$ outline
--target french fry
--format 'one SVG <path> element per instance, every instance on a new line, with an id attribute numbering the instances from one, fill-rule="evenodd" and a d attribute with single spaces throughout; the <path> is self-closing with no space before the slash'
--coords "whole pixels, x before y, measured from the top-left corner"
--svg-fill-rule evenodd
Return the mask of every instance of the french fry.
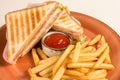
<path id="1" fill-rule="evenodd" d="M 63 74 L 67 75 L 79 77 L 84 76 L 84 73 L 82 73 L 76 70 L 65 70 L 65 73 Z"/>
<path id="2" fill-rule="evenodd" d="M 109 53 L 105 59 L 105 63 L 111 64 L 110 56 Z"/>
<path id="3" fill-rule="evenodd" d="M 99 79 L 94 79 L 97 80 L 109 80 L 105 78 L 101 78 Z"/>
<path id="4" fill-rule="evenodd" d="M 64 63 L 63 61 L 63 63 L 56 73 L 55 76 L 54 74 L 52 80 L 60 80 L 62 77 L 65 71 L 66 67 L 66 64 L 67 58 Z"/>
<path id="5" fill-rule="evenodd" d="M 91 53 L 84 53 L 86 54 L 83 53 L 79 54 L 79 57 L 97 57 L 98 55 L 94 53 L 90 52 Z"/>
<path id="6" fill-rule="evenodd" d="M 101 41 L 102 44 L 106 43 L 106 41 L 104 36 L 102 36 L 100 41 Z"/>
<path id="7" fill-rule="evenodd" d="M 115 67 L 111 64 L 102 63 L 98 68 L 100 68 L 110 70 L 114 69 Z"/>
<path id="8" fill-rule="evenodd" d="M 36 52 L 36 49 L 33 48 L 32 51 L 32 55 L 35 66 L 37 66 L 40 60 Z"/>
<path id="9" fill-rule="evenodd" d="M 105 59 L 109 53 L 109 48 L 108 46 L 105 50 L 96 63 L 94 67 L 96 68 L 99 67 L 100 64 L 104 62 Z"/>
<path id="10" fill-rule="evenodd" d="M 101 55 L 101 54 L 105 49 L 108 45 L 109 44 L 105 43 L 101 45 L 100 48 L 98 48 L 94 54 L 96 54 L 96 57 Z"/>
<path id="11" fill-rule="evenodd" d="M 87 68 L 83 67 L 79 69 L 75 69 L 85 74 L 89 72 L 90 70 L 90 68 Z"/>
<path id="12" fill-rule="evenodd" d="M 106 43 L 105 38 L 106 37 L 102 36 L 97 45 L 97 49 L 98 48 L 103 44 Z"/>
<path id="13" fill-rule="evenodd" d="M 55 59 L 59 59 L 60 55 L 58 56 L 54 56 L 44 60 L 40 60 L 38 64 L 40 65 L 41 64 L 46 63 L 50 61 Z"/>
<path id="14" fill-rule="evenodd" d="M 92 52 L 96 51 L 95 47 L 91 46 L 89 46 L 85 48 L 80 50 L 81 53 L 85 53 Z"/>
<path id="15" fill-rule="evenodd" d="M 69 68 L 79 68 L 84 67 L 89 68 L 93 68 L 93 67 L 95 64 L 95 62 L 83 62 L 81 63 L 70 63 L 66 66 Z M 107 70 L 112 69 L 114 69 L 114 66 L 111 64 L 102 63 L 101 65 L 100 63 L 100 67 L 99 65 L 98 70 L 100 68 L 105 69 L 109 69 Z M 96 69 L 97 69 L 97 68 L 96 68 Z"/>
<path id="16" fill-rule="evenodd" d="M 93 45 L 97 43 L 101 38 L 101 35 L 99 33 L 95 38 L 94 36 L 94 40 L 93 38 L 89 43 L 89 45 Z"/>
<path id="17" fill-rule="evenodd" d="M 48 61 L 46 58 L 47 62 L 39 65 L 35 67 L 34 67 L 31 69 L 32 73 L 37 73 L 41 71 L 54 64 L 54 63 L 59 59 L 55 57 L 51 57 Z"/>
<path id="18" fill-rule="evenodd" d="M 41 77 L 35 76 L 37 77 L 32 77 L 31 80 L 50 80 L 52 79 Z"/>
<path id="19" fill-rule="evenodd" d="M 48 58 L 43 51 L 39 48 L 37 48 L 37 51 L 41 58 L 43 59 L 47 59 Z"/>
<path id="20" fill-rule="evenodd" d="M 90 80 L 101 79 L 101 78 L 105 78 L 107 74 L 107 71 L 103 69 L 104 70 L 96 70 L 89 73 L 87 75 Z"/>
<path id="21" fill-rule="evenodd" d="M 80 42 L 77 42 L 75 48 L 75 50 L 73 54 L 72 62 L 78 62 L 80 51 L 81 47 L 80 49 Z"/>
<path id="22" fill-rule="evenodd" d="M 98 58 L 91 56 L 79 56 L 78 62 L 89 62 L 93 61 L 98 60 Z"/>
<path id="23" fill-rule="evenodd" d="M 28 70 L 28 72 L 31 78 L 32 77 L 36 77 L 37 76 L 34 72 L 33 74 L 30 67 Z"/>
<path id="24" fill-rule="evenodd" d="M 89 44 L 90 40 L 88 40 L 81 45 L 81 49 L 85 48 L 88 44 Z"/>
<path id="25" fill-rule="evenodd" d="M 75 80 L 73 79 L 77 80 L 75 79 L 80 80 L 80 78 L 75 76 L 65 75 L 65 73 L 62 77 L 62 79 L 69 80 Z"/>
<path id="26" fill-rule="evenodd" d="M 39 71 L 39 75 L 43 76 L 48 73 L 52 72 L 53 66 L 52 64 L 50 67 L 48 67 L 40 72 Z"/>
<path id="27" fill-rule="evenodd" d="M 51 78 L 52 74 L 52 72 L 50 72 L 45 74 L 41 77 L 50 78 Z"/>
<path id="28" fill-rule="evenodd" d="M 53 75 L 55 75 L 55 74 L 61 65 L 70 53 L 74 47 L 74 45 L 69 45 L 68 47 L 61 56 L 56 63 L 53 68 Z"/>

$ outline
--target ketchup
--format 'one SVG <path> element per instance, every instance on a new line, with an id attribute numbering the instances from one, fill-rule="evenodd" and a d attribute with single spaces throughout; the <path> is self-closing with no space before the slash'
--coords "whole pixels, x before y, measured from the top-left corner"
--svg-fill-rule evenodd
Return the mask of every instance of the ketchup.
<path id="1" fill-rule="evenodd" d="M 70 40 L 68 36 L 62 33 L 54 33 L 49 35 L 44 39 L 44 43 L 49 47 L 57 49 L 61 49 L 66 47 L 70 44 Z"/>

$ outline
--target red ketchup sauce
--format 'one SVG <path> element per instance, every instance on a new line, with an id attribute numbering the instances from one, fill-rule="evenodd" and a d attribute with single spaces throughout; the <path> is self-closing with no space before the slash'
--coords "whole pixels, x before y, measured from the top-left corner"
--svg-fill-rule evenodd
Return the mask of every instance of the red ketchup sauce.
<path id="1" fill-rule="evenodd" d="M 44 42 L 48 47 L 57 49 L 61 49 L 65 48 L 70 44 L 70 40 L 68 36 L 64 34 L 60 33 L 54 33 L 52 34 L 51 34 L 47 36 L 46 37 L 44 40 Z"/>

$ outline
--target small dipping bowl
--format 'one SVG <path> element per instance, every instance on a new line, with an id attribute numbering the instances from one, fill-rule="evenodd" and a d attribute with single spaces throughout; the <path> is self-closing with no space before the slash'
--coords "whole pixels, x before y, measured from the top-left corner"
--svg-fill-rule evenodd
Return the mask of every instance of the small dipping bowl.
<path id="1" fill-rule="evenodd" d="M 71 44 L 71 37 L 68 35 L 62 32 L 52 31 L 53 32 L 48 32 L 42 39 L 42 43 L 41 41 L 42 45 L 42 48 L 45 54 L 50 57 L 55 56 L 62 54 L 65 49 L 66 49 L 69 44 Z"/>

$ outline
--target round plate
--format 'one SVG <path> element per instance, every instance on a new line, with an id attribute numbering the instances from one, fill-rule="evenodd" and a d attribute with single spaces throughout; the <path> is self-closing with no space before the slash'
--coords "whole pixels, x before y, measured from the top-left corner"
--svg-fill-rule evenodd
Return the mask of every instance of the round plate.
<path id="1" fill-rule="evenodd" d="M 92 17 L 79 13 L 75 12 L 71 12 L 71 15 L 75 17 L 78 21 L 80 21 L 84 29 L 84 33 L 90 38 L 93 38 L 95 35 L 100 34 L 104 35 L 106 40 L 107 41 L 109 46 L 110 46 L 110 55 L 112 62 L 112 63 L 115 67 L 115 69 L 111 71 L 108 72 L 108 74 L 107 78 L 110 80 L 120 80 L 120 67 L 119 69 L 120 65 L 120 38 L 110 27 L 98 20 Z M 0 28 L 0 54 L 1 52 L 0 57 L 0 80 L 29 80 L 29 76 L 27 70 L 31 67 L 35 65 L 33 65 L 33 61 L 30 53 L 27 54 L 23 57 L 19 59 L 15 65 L 11 65 L 7 63 L 3 60 L 2 53 L 6 43 L 6 29 L 5 25 Z"/>

